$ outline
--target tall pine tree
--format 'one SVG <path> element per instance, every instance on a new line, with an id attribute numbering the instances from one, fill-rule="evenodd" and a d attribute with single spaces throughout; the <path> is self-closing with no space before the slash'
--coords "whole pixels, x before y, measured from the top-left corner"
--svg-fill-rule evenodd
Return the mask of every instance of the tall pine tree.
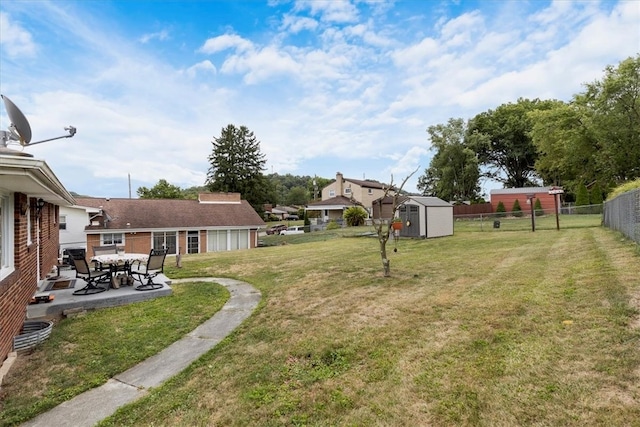
<path id="1" fill-rule="evenodd" d="M 268 181 L 262 173 L 266 162 L 265 156 L 260 150 L 260 144 L 252 132 L 245 126 L 236 127 L 231 124 L 222 129 L 220 137 L 216 138 L 212 141 L 213 148 L 212 153 L 209 157 L 210 167 L 208 171 L 206 184 L 208 191 L 235 192 L 240 193 L 242 198 L 248 201 L 258 213 L 263 214 L 263 204 L 270 200 L 272 193 Z"/>

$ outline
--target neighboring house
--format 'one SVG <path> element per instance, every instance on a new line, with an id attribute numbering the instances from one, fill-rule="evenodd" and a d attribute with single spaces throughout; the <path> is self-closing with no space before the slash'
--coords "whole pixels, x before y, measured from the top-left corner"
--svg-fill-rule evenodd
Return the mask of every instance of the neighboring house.
<path id="1" fill-rule="evenodd" d="M 356 202 L 364 208 L 371 217 L 372 212 L 373 201 L 385 196 L 385 189 L 389 186 L 379 182 L 371 180 L 360 180 L 348 178 L 344 178 L 342 173 L 338 172 L 336 175 L 336 180 L 322 189 L 322 201 L 331 199 L 335 197 L 343 196 Z M 395 194 L 392 190 L 389 195 Z"/>
<path id="2" fill-rule="evenodd" d="M 87 252 L 91 254 L 92 247 L 110 244 L 116 244 L 131 253 L 148 253 L 150 249 L 167 248 L 169 254 L 189 254 L 255 248 L 258 242 L 258 229 L 264 227 L 265 223 L 246 200 L 241 200 L 239 193 L 202 193 L 198 200 L 176 199 L 83 198 L 76 197 L 77 209 L 86 209 L 87 214 L 84 218 Z"/>
<path id="3" fill-rule="evenodd" d="M 393 197 L 382 198 L 374 202 L 374 213 L 373 218 L 378 219 L 389 220 L 394 217 L 400 218 L 403 225 L 399 233 L 400 237 L 411 237 L 432 238 L 453 235 L 454 231 L 454 217 L 453 213 L 454 205 L 436 197 L 420 196 L 401 196 L 398 201 L 398 205 L 395 216 L 393 212 Z"/>
<path id="4" fill-rule="evenodd" d="M 60 238 L 59 236 L 61 253 L 60 256 L 62 256 L 65 249 L 76 248 L 80 248 L 87 249 L 86 244 L 86 234 L 85 229 L 89 222 L 89 218 L 97 215 L 101 210 L 97 207 L 92 207 L 74 205 L 60 208 L 59 222 Z"/>
<path id="5" fill-rule="evenodd" d="M 298 208 L 287 206 L 282 206 L 278 205 L 276 206 L 268 205 L 264 205 L 265 215 L 266 219 L 270 215 L 276 216 L 281 220 L 285 220 L 291 215 L 298 215 Z"/>
<path id="6" fill-rule="evenodd" d="M 72 195 L 67 191 L 44 161 L 35 159 L 31 155 L 0 148 L 0 365 L 13 349 L 13 338 L 19 334 L 26 318 L 27 307 L 38 287 L 39 282 L 58 264 L 59 242 L 58 217 L 60 206 L 69 206 L 75 204 Z"/>
<path id="7" fill-rule="evenodd" d="M 528 204 L 529 197 L 533 197 L 532 202 L 535 208 L 535 200 L 539 198 L 544 214 L 555 214 L 555 206 L 554 195 L 548 194 L 552 187 L 525 187 L 519 188 L 494 189 L 490 191 L 490 201 L 494 212 L 496 212 L 499 202 L 502 202 L 507 212 L 511 212 L 515 201 L 517 199 L 523 212 L 530 212 L 532 206 Z M 558 210 L 560 204 L 558 202 Z"/>
<path id="8" fill-rule="evenodd" d="M 331 198 L 310 204 L 304 209 L 308 212 L 318 212 L 318 216 L 322 222 L 327 222 L 332 220 L 337 221 L 341 221 L 345 210 L 350 207 L 357 206 L 363 207 L 362 205 L 353 199 L 343 196 L 336 196 Z"/>

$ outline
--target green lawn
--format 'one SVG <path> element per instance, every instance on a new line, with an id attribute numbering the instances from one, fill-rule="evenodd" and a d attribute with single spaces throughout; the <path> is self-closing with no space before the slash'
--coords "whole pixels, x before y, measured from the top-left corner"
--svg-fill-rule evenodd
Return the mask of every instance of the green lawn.
<path id="1" fill-rule="evenodd" d="M 599 218 L 561 218 L 561 231 L 552 227 L 532 233 L 525 220 L 519 230 L 480 228 L 457 223 L 454 236 L 429 240 L 399 240 L 396 253 L 389 249 L 392 277 L 383 277 L 377 239 L 367 236 L 367 227 L 296 236 L 273 236 L 274 246 L 245 251 L 183 256 L 183 269 L 168 268 L 169 277 L 231 277 L 248 282 L 261 290 L 264 299 L 254 314 L 232 335 L 181 374 L 136 403 L 123 408 L 100 425 L 269 426 L 294 425 L 403 425 L 499 425 L 640 426 L 640 258 L 636 245 L 599 226 Z M 81 324 L 93 315 L 73 321 Z"/>

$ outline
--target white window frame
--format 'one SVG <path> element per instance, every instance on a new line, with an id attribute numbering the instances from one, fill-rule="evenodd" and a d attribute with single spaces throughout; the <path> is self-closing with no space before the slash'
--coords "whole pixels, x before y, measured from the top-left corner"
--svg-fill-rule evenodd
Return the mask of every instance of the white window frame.
<path id="1" fill-rule="evenodd" d="M 344 189 L 344 193 L 347 194 L 351 194 L 352 191 L 350 187 L 348 187 Z"/>
<path id="2" fill-rule="evenodd" d="M 33 243 L 32 232 L 32 221 L 33 219 L 31 213 L 31 202 L 32 198 L 28 197 L 27 200 L 27 211 L 26 215 L 27 221 L 26 225 L 27 229 L 27 244 L 28 246 L 32 244 Z M 35 204 L 37 205 L 37 201 Z"/>
<path id="3" fill-rule="evenodd" d="M 13 194 L 0 191 L 0 280 L 4 279 L 15 270 L 14 251 L 14 211 Z"/>
<path id="4" fill-rule="evenodd" d="M 330 199 L 331 197 L 335 197 L 335 190 L 329 190 L 329 195 Z"/>
<path id="5" fill-rule="evenodd" d="M 59 220 L 58 222 L 59 226 L 59 230 L 66 230 L 67 228 L 67 217 L 66 213 L 65 215 L 60 214 L 62 215 L 59 215 Z"/>
<path id="6" fill-rule="evenodd" d="M 100 235 L 101 245 L 110 245 L 114 244 L 119 245 L 124 245 L 125 243 L 124 237 L 124 233 L 104 233 Z M 105 236 L 107 236 L 107 235 L 111 236 L 111 240 L 105 240 Z M 116 237 L 120 235 L 120 241 L 117 241 Z"/>

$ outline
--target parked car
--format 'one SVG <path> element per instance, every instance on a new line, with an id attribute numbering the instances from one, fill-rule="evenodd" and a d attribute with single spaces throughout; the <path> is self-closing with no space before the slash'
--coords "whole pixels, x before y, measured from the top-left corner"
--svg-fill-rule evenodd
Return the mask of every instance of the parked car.
<path id="1" fill-rule="evenodd" d="M 286 219 L 291 221 L 295 220 L 299 220 L 299 216 L 297 215 L 288 215 Z"/>
<path id="2" fill-rule="evenodd" d="M 289 227 L 285 230 L 280 231 L 280 235 L 284 235 L 303 234 L 304 232 L 304 226 L 292 226 L 290 227 Z"/>
<path id="3" fill-rule="evenodd" d="M 287 226 L 284 224 L 277 224 L 267 228 L 266 233 L 269 235 L 274 235 L 280 234 L 280 232 L 287 229 Z"/>

